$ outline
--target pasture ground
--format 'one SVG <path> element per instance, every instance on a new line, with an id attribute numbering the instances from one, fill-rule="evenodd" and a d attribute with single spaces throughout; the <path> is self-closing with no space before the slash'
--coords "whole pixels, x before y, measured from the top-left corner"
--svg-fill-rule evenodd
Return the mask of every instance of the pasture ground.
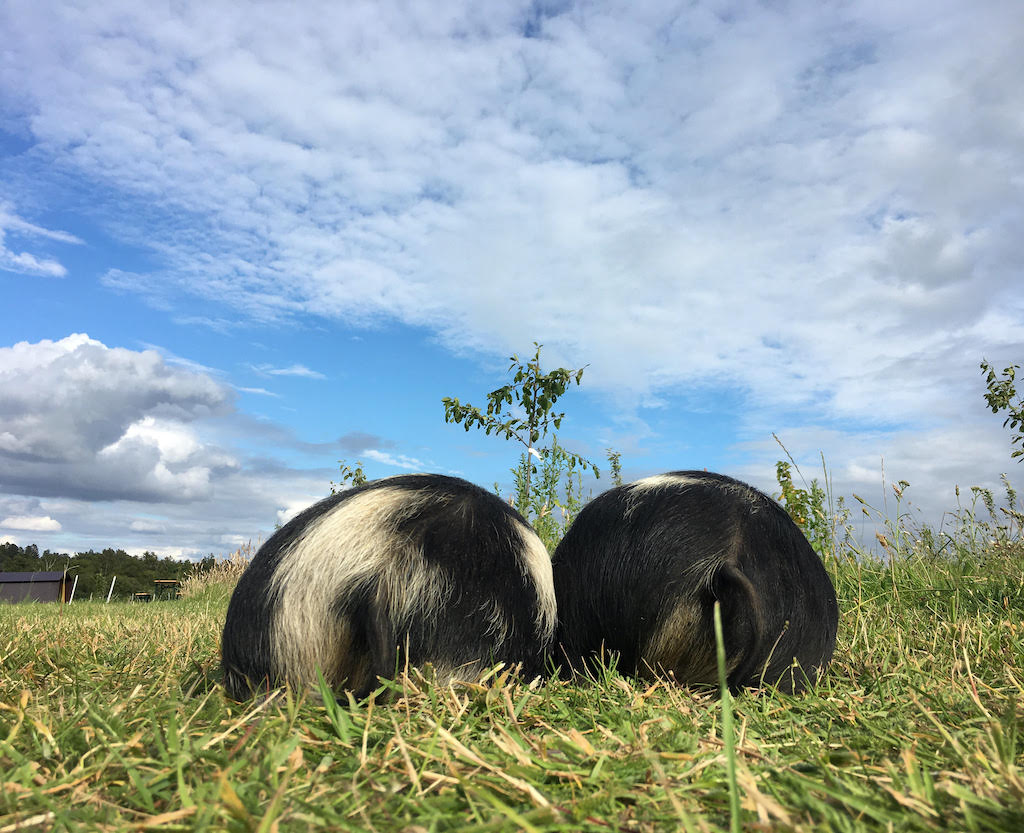
<path id="1" fill-rule="evenodd" d="M 259 703 L 230 703 L 218 687 L 218 642 L 229 589 L 215 586 L 180 602 L 0 606 L 0 830 L 365 831 L 712 831 L 738 829 L 757 831 L 1020 831 L 1024 824 L 1024 553 L 1019 540 L 934 557 L 905 552 L 885 562 L 848 554 L 826 560 L 840 596 L 841 620 L 835 662 L 816 692 L 790 697 L 771 692 L 744 693 L 734 699 L 737 811 L 731 809 L 721 702 L 712 694 L 624 678 L 611 670 L 592 681 L 554 681 L 531 689 L 498 673 L 485 685 L 442 689 L 417 676 L 391 685 L 391 703 L 356 704 L 285 692 Z"/>

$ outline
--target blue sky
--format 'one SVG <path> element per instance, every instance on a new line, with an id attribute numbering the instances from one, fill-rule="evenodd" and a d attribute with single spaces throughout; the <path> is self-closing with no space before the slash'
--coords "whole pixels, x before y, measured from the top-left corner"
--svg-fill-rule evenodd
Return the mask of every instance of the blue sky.
<path id="1" fill-rule="evenodd" d="M 920 517 L 937 524 L 954 503 L 953 486 L 997 485 L 1000 471 L 1015 473 L 1001 421 L 985 410 L 979 361 L 1020 362 L 1024 349 L 1020 230 L 1024 228 L 1023 7 L 1002 2 L 814 3 L 303 3 L 80 4 L 13 0 L 0 9 L 0 386 L 0 538 L 62 551 L 112 545 L 173 555 L 226 553 L 328 492 L 339 459 L 362 460 L 373 478 L 416 469 L 455 473 L 485 485 L 508 482 L 516 449 L 443 423 L 442 396 L 476 402 L 505 381 L 508 356 L 543 342 L 546 367 L 588 365 L 582 387 L 566 394 L 562 443 L 601 462 L 608 445 L 622 451 L 626 477 L 705 466 L 772 488 L 778 434 L 811 477 L 828 461 L 837 492 L 883 503 L 882 477 L 907 480 Z"/>

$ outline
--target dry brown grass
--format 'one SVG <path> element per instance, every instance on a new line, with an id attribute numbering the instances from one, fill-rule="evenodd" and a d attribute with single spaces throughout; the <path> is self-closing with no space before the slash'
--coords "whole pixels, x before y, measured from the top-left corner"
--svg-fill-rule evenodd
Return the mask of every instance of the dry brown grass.
<path id="1" fill-rule="evenodd" d="M 415 673 L 384 683 L 373 701 L 356 703 L 321 686 L 309 691 L 279 691 L 243 704 L 226 699 L 219 684 L 219 643 L 229 591 L 254 550 L 248 546 L 225 558 L 188 599 L 149 604 L 0 605 L 0 833 L 22 830 L 97 831 L 158 830 L 262 833 L 316 830 L 388 833 L 529 830 L 539 833 L 644 833 L 749 830 L 761 833 L 1001 833 L 1024 828 L 1024 696 L 1019 669 L 1024 667 L 1024 563 L 1018 558 L 966 550 L 941 558 L 907 555 L 888 561 L 853 558 L 827 560 L 842 603 L 836 659 L 815 691 L 796 696 L 748 691 L 730 701 L 734 736 L 725 729 L 723 703 L 707 693 L 637 680 L 600 668 L 591 678 L 552 680 L 534 687 L 498 671 L 483 685 L 439 686 Z M 734 765 L 738 809 L 729 793 L 729 765 Z"/>
<path id="2" fill-rule="evenodd" d="M 241 576 L 248 567 L 253 556 L 259 547 L 259 542 L 255 545 L 250 541 L 223 559 L 217 561 L 212 568 L 194 573 L 184 580 L 181 587 L 181 597 L 186 598 L 194 598 L 212 593 L 230 595 Z"/>

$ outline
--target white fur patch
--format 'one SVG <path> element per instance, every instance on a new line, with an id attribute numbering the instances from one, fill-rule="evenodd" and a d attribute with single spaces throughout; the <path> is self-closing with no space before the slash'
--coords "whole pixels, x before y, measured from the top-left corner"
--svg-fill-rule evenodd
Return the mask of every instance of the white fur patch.
<path id="1" fill-rule="evenodd" d="M 630 489 L 638 492 L 662 488 L 681 487 L 704 484 L 714 487 L 724 494 L 731 494 L 749 505 L 750 511 L 755 512 L 761 503 L 761 494 L 752 487 L 740 481 L 725 481 L 696 474 L 679 475 L 667 473 L 646 478 L 627 485 Z"/>
<path id="2" fill-rule="evenodd" d="M 640 490 L 645 490 L 698 484 L 704 482 L 704 478 L 696 477 L 685 475 L 662 474 L 648 477 L 634 482 L 628 485 L 629 489 Z"/>
<path id="3" fill-rule="evenodd" d="M 416 618 L 435 616 L 444 609 L 455 589 L 446 573 L 425 559 L 421 542 L 398 533 L 399 526 L 427 505 L 451 499 L 465 512 L 474 511 L 463 499 L 432 488 L 416 490 L 383 486 L 352 496 L 310 523 L 283 553 L 271 582 L 271 592 L 279 597 L 270 641 L 279 673 L 295 684 L 315 680 L 318 667 L 331 685 L 356 687 L 371 680 L 367 656 L 352 650 L 350 627 L 337 615 L 336 602 L 349 591 L 373 581 L 375 588 L 374 601 L 400 634 Z M 552 640 L 557 618 L 551 563 L 546 549 L 534 530 L 509 517 L 519 536 L 510 542 L 522 573 L 537 590 L 536 626 L 543 641 Z M 494 600 L 487 600 L 489 632 L 499 646 L 511 629 Z M 456 676 L 474 678 L 485 668 L 481 661 L 459 669 L 435 666 L 436 678 L 441 682 Z"/>
<path id="4" fill-rule="evenodd" d="M 544 544 L 534 530 L 516 519 L 514 523 L 520 533 L 520 551 L 524 573 L 536 589 L 538 600 L 538 608 L 535 621 L 541 640 L 546 643 L 553 638 L 557 622 L 557 607 L 554 589 L 551 559 Z"/>
<path id="5" fill-rule="evenodd" d="M 438 570 L 427 565 L 417 544 L 397 535 L 396 525 L 417 511 L 424 502 L 439 499 L 436 494 L 381 487 L 353 496 L 311 523 L 284 554 L 272 580 L 272 591 L 280 595 L 271 640 L 279 668 L 291 682 L 314 680 L 318 667 L 325 672 L 342 667 L 352 637 L 334 609 L 340 593 L 374 578 L 378 583 L 377 600 L 398 627 L 417 611 L 437 610 L 447 599 L 452 589 Z M 331 679 L 336 686 L 344 681 Z"/>

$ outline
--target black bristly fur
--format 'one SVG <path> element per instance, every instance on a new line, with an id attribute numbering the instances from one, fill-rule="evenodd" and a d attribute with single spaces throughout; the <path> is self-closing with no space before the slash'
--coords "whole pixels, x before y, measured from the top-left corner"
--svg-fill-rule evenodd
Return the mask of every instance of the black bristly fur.
<path id="1" fill-rule="evenodd" d="M 440 475 L 407 475 L 376 481 L 338 493 L 305 510 L 279 530 L 261 547 L 236 587 L 229 606 L 223 634 L 222 662 L 227 693 L 238 700 L 287 682 L 296 685 L 316 683 L 315 671 L 288 651 L 293 639 L 316 645 L 315 637 L 342 626 L 348 651 L 341 657 L 317 656 L 317 666 L 329 684 L 365 696 L 377 686 L 377 677 L 391 677 L 399 667 L 431 664 L 451 670 L 453 680 L 497 662 L 521 666 L 525 677 L 540 675 L 553 635 L 555 613 L 549 561 L 539 539 L 517 512 L 494 495 L 464 480 Z M 303 574 L 312 582 L 325 575 L 328 558 L 349 558 L 353 564 L 381 563 L 380 569 L 363 570 L 357 579 L 325 590 L 330 603 L 305 612 L 288 609 L 288 591 L 275 576 L 298 559 L 311 566 Z M 424 609 L 408 603 L 395 580 L 412 562 L 414 569 L 442 577 L 446 590 L 442 599 Z M 349 521 L 360 524 L 362 552 L 310 552 L 308 548 L 324 544 L 320 527 L 338 531 L 335 541 L 351 532 Z M 302 621 L 322 629 L 319 634 L 287 634 L 280 640 L 281 625 Z M 351 510 L 355 498 L 362 498 L 362 511 Z M 401 564 L 387 581 L 388 569 L 400 560 Z M 396 607 L 403 611 L 398 622 L 392 614 Z M 409 546 L 418 554 L 410 561 Z"/>
<path id="2" fill-rule="evenodd" d="M 701 471 L 680 471 L 657 478 L 659 485 L 645 488 L 644 481 L 608 490 L 582 509 L 554 554 L 553 569 L 559 616 L 555 660 L 580 670 L 605 651 L 619 654 L 618 669 L 627 674 L 671 673 L 681 684 L 715 684 L 713 604 L 721 602 L 730 687 L 758 686 L 762 681 L 792 692 L 813 683 L 831 659 L 836 639 L 838 607 L 834 588 L 821 560 L 794 522 L 774 500 L 733 478 Z"/>

